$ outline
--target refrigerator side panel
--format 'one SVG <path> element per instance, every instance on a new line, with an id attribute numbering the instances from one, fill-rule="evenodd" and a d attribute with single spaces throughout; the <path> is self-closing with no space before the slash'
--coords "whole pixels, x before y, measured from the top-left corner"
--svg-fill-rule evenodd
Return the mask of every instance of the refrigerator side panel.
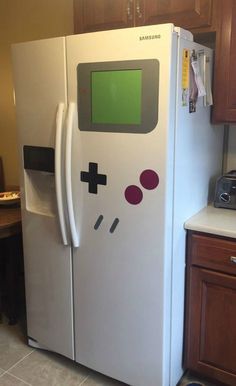
<path id="1" fill-rule="evenodd" d="M 83 114 L 85 110 L 81 108 L 80 99 L 89 92 L 90 86 L 83 85 L 84 75 L 80 77 L 80 69 L 95 65 L 92 75 L 93 90 L 98 89 L 100 78 L 107 84 L 110 74 L 117 87 L 116 74 L 120 83 L 127 72 L 134 70 L 134 76 L 139 78 L 143 61 L 150 60 L 155 62 L 154 67 L 159 65 L 159 79 L 155 76 L 155 71 L 148 73 L 151 85 L 159 94 L 153 101 L 158 108 L 158 120 L 149 132 L 144 124 L 140 132 L 130 132 L 133 128 L 123 129 L 118 125 L 118 131 L 107 125 L 90 132 L 83 124 L 79 118 L 78 140 L 82 149 L 77 155 L 77 165 L 80 171 L 78 184 L 76 180 L 73 185 L 79 185 L 81 192 L 75 199 L 81 210 L 77 218 L 80 231 L 80 247 L 74 250 L 73 260 L 74 272 L 75 333 L 76 349 L 76 361 L 95 370 L 134 386 L 169 386 L 170 312 L 171 266 L 174 131 L 176 71 L 176 46 L 177 36 L 173 31 L 173 25 L 143 27 L 128 30 L 110 31 L 67 37 L 68 73 L 68 102 L 78 102 L 78 115 Z M 104 112 L 101 119 L 110 119 L 108 112 L 109 97 L 104 104 L 96 100 L 102 109 L 94 111 L 94 121 L 100 121 L 100 111 Z M 144 181 L 148 175 L 153 180 L 150 185 Z M 146 115 L 152 114 L 152 108 L 147 105 Z M 132 191 L 138 195 L 137 200 L 132 196 Z M 145 78 L 145 69 L 141 74 Z"/>
<path id="2" fill-rule="evenodd" d="M 221 174 L 222 160 L 223 138 L 223 128 L 220 126 L 213 126 L 210 122 L 210 107 L 203 106 L 203 97 L 199 97 L 196 108 L 196 112 L 189 113 L 189 104 L 184 105 L 186 90 L 183 90 L 183 86 L 186 81 L 186 77 L 183 84 L 183 78 L 186 74 L 183 68 L 183 56 L 186 49 L 191 55 L 194 49 L 196 54 L 205 54 L 209 64 L 212 70 L 213 59 L 211 50 L 190 41 L 180 38 L 179 54 L 178 61 L 178 76 L 175 141 L 175 166 L 174 189 L 174 221 L 172 289 L 171 365 L 171 377 L 170 385 L 175 386 L 183 372 L 179 359 L 183 354 L 184 299 L 185 279 L 185 259 L 186 233 L 184 229 L 184 222 L 190 217 L 208 204 L 208 200 L 214 198 L 209 196 L 217 176 Z"/>
<path id="3" fill-rule="evenodd" d="M 24 254 L 28 336 L 39 343 L 38 345 L 72 358 L 74 357 L 73 336 L 71 248 L 63 245 L 58 220 L 55 190 L 55 172 L 54 168 L 56 116 L 59 103 L 67 103 L 66 83 L 65 38 L 56 38 L 52 39 L 14 45 L 12 51 L 14 79 L 16 102 L 16 111 L 19 145 L 21 183 L 21 196 Z"/>

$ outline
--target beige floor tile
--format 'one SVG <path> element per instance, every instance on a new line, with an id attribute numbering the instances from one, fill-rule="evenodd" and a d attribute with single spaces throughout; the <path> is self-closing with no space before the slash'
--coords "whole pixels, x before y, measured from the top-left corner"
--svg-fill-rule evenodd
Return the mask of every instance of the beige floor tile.
<path id="1" fill-rule="evenodd" d="M 35 351 L 24 359 L 18 364 L 16 366 L 9 370 L 10 373 L 25 381 L 29 383 L 33 386 L 79 386 L 81 382 L 85 380 L 89 373 L 89 370 L 82 366 L 77 365 L 76 363 L 58 355 L 39 350 Z"/>
<path id="2" fill-rule="evenodd" d="M 4 370 L 0 368 L 0 376 L 4 371 Z"/>
<path id="3" fill-rule="evenodd" d="M 83 384 L 83 386 L 127 386 L 127 385 L 121 382 L 120 382 L 108 377 L 106 377 L 98 373 L 92 373 L 88 378 Z"/>
<path id="4" fill-rule="evenodd" d="M 19 325 L 13 326 L 9 326 L 4 323 L 0 325 L 0 368 L 7 370 L 25 356 L 32 351 L 32 348 L 28 347 L 26 343 L 26 339 L 21 327 Z"/>
<path id="5" fill-rule="evenodd" d="M 6 373 L 2 376 L 0 376 L 0 385 L 3 386 L 24 386 L 28 385 L 28 384 L 14 377 L 9 374 Z"/>

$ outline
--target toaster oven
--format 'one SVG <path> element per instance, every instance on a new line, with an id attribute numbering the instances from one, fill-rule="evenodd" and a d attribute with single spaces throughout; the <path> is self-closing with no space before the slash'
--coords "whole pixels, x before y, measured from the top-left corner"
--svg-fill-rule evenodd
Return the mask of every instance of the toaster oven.
<path id="1" fill-rule="evenodd" d="M 225 174 L 217 179 L 215 193 L 214 206 L 220 208 L 236 209 L 236 170 L 231 170 L 231 171 Z"/>

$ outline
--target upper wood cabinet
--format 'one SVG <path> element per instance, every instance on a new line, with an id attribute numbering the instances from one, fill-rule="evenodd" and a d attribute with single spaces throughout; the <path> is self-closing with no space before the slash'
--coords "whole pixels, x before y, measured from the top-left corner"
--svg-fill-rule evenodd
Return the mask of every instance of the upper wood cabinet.
<path id="1" fill-rule="evenodd" d="M 213 96 L 214 106 L 212 110 L 212 119 L 213 123 L 236 123 L 236 73 L 235 69 L 236 49 L 236 0 L 189 0 L 74 0 L 74 17 L 75 33 L 82 33 L 103 30 L 125 28 L 135 26 L 158 24 L 171 22 L 177 26 L 190 30 L 194 35 L 195 41 L 215 48 L 214 84 L 213 91 Z"/>
<path id="2" fill-rule="evenodd" d="M 223 122 L 228 123 L 236 123 L 236 73 L 235 69 L 236 57 L 236 0 L 224 0 L 221 12 L 220 25 L 217 31 L 216 36 L 215 59 L 214 84 L 214 106 L 212 118 L 214 123 L 219 123 Z"/>
<path id="3" fill-rule="evenodd" d="M 212 0 L 136 0 L 135 2 L 135 11 L 134 9 L 136 25 L 162 24 L 171 22 L 177 26 L 180 26 L 187 29 L 191 29 L 205 27 L 210 27 L 212 22 Z"/>
<path id="4" fill-rule="evenodd" d="M 135 26 L 166 23 L 171 22 L 178 26 L 188 29 L 203 28 L 211 28 L 212 24 L 212 6 L 213 0 L 114 0 L 74 0 L 75 12 L 75 33 L 81 33 L 101 30 L 114 29 Z"/>
<path id="5" fill-rule="evenodd" d="M 104 30 L 113 29 L 123 28 L 128 27 L 133 25 L 133 1 L 131 0 L 74 0 L 74 25 L 75 33 L 81 33 Z"/>

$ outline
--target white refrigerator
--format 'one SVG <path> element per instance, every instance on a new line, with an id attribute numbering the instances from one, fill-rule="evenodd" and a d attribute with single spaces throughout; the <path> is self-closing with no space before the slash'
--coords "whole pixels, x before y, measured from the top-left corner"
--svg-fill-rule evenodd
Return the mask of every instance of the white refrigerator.
<path id="1" fill-rule="evenodd" d="M 189 107 L 189 99 L 193 90 L 189 76 L 191 56 L 202 57 L 203 79 L 212 64 L 212 51 L 193 42 L 191 33 L 168 24 L 68 36 L 18 44 L 12 50 L 17 121 L 19 137 L 23 233 L 28 337 L 30 345 L 54 351 L 90 368 L 133 386 L 175 386 L 182 374 L 185 269 L 185 240 L 184 221 L 207 204 L 210 183 L 221 172 L 222 146 L 222 128 L 210 125 L 210 110 L 205 97 L 198 97 L 195 110 Z"/>

